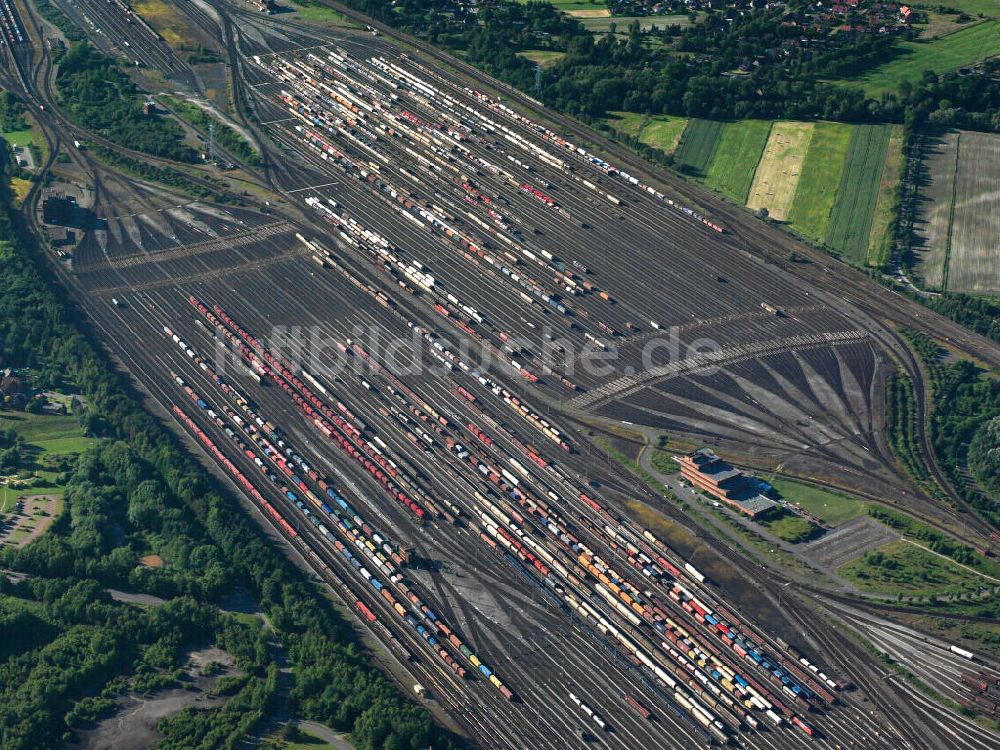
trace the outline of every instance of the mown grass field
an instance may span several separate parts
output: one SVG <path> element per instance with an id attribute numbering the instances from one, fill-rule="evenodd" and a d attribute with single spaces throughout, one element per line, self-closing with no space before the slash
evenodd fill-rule
<path id="1" fill-rule="evenodd" d="M 608 124 L 617 131 L 639 139 L 643 127 L 650 118 L 647 115 L 631 112 L 614 111 L 609 113 L 607 120 Z"/>
<path id="2" fill-rule="evenodd" d="M 757 167 L 771 131 L 771 121 L 745 120 L 726 124 L 705 179 L 706 185 L 741 203 L 746 201 Z"/>
<path id="3" fill-rule="evenodd" d="M 807 541 L 821 534 L 823 530 L 819 526 L 785 508 L 771 510 L 758 521 L 763 527 L 782 540 L 795 544 Z"/>
<path id="4" fill-rule="evenodd" d="M 816 242 L 823 242 L 833 206 L 838 193 L 852 130 L 850 125 L 830 122 L 820 122 L 815 125 L 811 141 L 802 166 L 802 173 L 787 217 L 797 231 Z"/>
<path id="5" fill-rule="evenodd" d="M 899 43 L 899 53 L 896 58 L 858 77 L 838 81 L 846 85 L 859 85 L 863 87 L 867 95 L 876 98 L 885 91 L 897 91 L 902 81 L 917 82 L 925 70 L 931 70 L 938 74 L 978 63 L 987 58 L 1000 54 L 1000 20 L 987 20 L 947 35 L 927 40 L 907 41 Z M 998 12 L 995 2 L 990 14 L 996 16 Z"/>
<path id="6" fill-rule="evenodd" d="M 688 122 L 686 118 L 663 115 L 659 116 L 651 116 L 629 112 L 610 112 L 607 120 L 608 124 L 618 132 L 636 139 L 645 144 L 669 154 L 674 152 Z"/>
<path id="7" fill-rule="evenodd" d="M 677 147 L 688 121 L 684 118 L 667 116 L 658 116 L 650 118 L 645 124 L 639 136 L 641 142 L 651 147 L 659 149 L 667 153 L 673 153 Z"/>
<path id="8" fill-rule="evenodd" d="M 0 133 L 0 137 L 12 146 L 28 147 L 33 145 L 37 148 L 41 158 L 36 160 L 36 168 L 48 158 L 48 145 L 39 126 L 31 115 L 26 113 L 25 119 L 30 123 L 28 128 Z"/>
<path id="9" fill-rule="evenodd" d="M 700 119 L 691 119 L 685 128 L 675 153 L 675 161 L 681 165 L 683 171 L 700 176 L 705 175 L 714 155 L 724 127 L 723 122 Z"/>
<path id="10" fill-rule="evenodd" d="M 954 205 L 951 215 L 951 226 L 946 283 L 947 291 L 977 294 L 1000 294 L 1000 135 L 967 131 L 962 131 L 958 141 L 958 170 L 954 185 Z"/>
<path id="11" fill-rule="evenodd" d="M 586 12 L 610 14 L 603 2 L 586 0 L 549 0 L 552 5 L 562 12 L 567 13 L 583 11 Z"/>
<path id="12" fill-rule="evenodd" d="M 797 505 L 831 526 L 835 527 L 866 513 L 866 508 L 864 502 L 856 498 L 828 489 L 780 477 L 776 477 L 768 481 L 784 501 Z"/>
<path id="13" fill-rule="evenodd" d="M 4 132 L 0 135 L 12 146 L 26 146 L 33 142 L 33 131 L 29 128 L 21 130 Z"/>
<path id="14" fill-rule="evenodd" d="M 841 181 L 831 215 L 825 239 L 827 245 L 844 256 L 850 262 L 860 265 L 867 263 L 869 234 L 871 230 L 873 214 L 889 141 L 890 129 L 885 125 L 861 125 L 853 127 Z"/>
<path id="15" fill-rule="evenodd" d="M 790 121 L 776 121 L 772 126 L 768 140 L 753 180 L 746 205 L 754 210 L 766 208 L 773 219 L 786 220 L 799 181 L 805 157 L 814 129 L 814 123 Z"/>
<path id="16" fill-rule="evenodd" d="M 21 412 L 0 412 L 0 430 L 14 429 L 27 443 L 40 449 L 42 454 L 53 453 L 62 454 L 83 452 L 93 443 L 95 439 L 82 436 L 79 422 L 76 416 L 70 415 L 30 414 Z"/>

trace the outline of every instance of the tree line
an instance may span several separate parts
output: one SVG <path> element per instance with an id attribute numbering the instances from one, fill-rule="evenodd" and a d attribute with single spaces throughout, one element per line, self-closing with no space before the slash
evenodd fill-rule
<path id="1" fill-rule="evenodd" d="M 997 465 L 987 462 L 975 462 L 976 453 L 970 454 L 970 445 L 981 430 L 989 430 L 989 424 L 1000 415 L 1000 381 L 994 375 L 966 359 L 945 360 L 940 346 L 930 337 L 920 332 L 905 329 L 904 334 L 923 361 L 930 381 L 933 403 L 930 419 L 931 444 L 942 470 L 960 495 L 982 516 L 1000 530 L 1000 496 L 993 493 L 1000 480 L 990 470 Z M 982 487 L 971 481 L 967 471 L 975 463 Z"/>
<path id="2" fill-rule="evenodd" d="M 643 32 L 638 22 L 598 38 L 578 21 L 567 16 L 547 1 L 486 0 L 475 6 L 443 6 L 434 0 L 399 0 L 389 5 L 379 0 L 342 0 L 345 4 L 384 23 L 423 38 L 529 94 L 536 95 L 535 64 L 516 53 L 540 48 L 565 55 L 542 73 L 541 100 L 561 112 L 587 119 L 601 118 L 610 110 L 719 119 L 826 119 L 857 122 L 903 122 L 916 127 L 947 121 L 969 128 L 1000 131 L 1000 82 L 994 79 L 989 62 L 984 75 L 939 77 L 930 72 L 917 82 L 875 98 L 867 97 L 860 88 L 833 84 L 829 80 L 854 77 L 901 54 L 896 41 L 877 34 L 835 35 L 818 44 L 799 44 L 802 27 L 781 25 L 789 9 L 801 10 L 809 4 L 798 0 L 742 15 L 708 12 L 695 25 Z M 910 38 L 917 32 L 907 29 L 898 38 Z"/>

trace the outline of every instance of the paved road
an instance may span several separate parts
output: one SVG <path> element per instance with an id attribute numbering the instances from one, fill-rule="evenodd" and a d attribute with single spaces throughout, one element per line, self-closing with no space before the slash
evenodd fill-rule
<path id="1" fill-rule="evenodd" d="M 324 725 L 310 721 L 303 721 L 298 724 L 302 729 L 318 737 L 333 746 L 338 750 L 354 750 L 354 746 L 349 743 L 340 735 L 334 732 Z"/>

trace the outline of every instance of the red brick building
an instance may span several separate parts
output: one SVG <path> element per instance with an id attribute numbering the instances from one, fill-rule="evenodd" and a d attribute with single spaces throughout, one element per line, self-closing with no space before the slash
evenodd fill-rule
<path id="1" fill-rule="evenodd" d="M 754 477 L 734 468 L 707 448 L 702 448 L 679 459 L 682 477 L 694 487 L 719 500 L 731 507 L 753 518 L 773 507 L 776 503 L 762 494 L 762 485 L 766 487 L 764 483 Z"/>

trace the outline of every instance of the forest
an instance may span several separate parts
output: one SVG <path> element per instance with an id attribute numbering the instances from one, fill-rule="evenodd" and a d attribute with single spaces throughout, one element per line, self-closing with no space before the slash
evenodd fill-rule
<path id="1" fill-rule="evenodd" d="M 997 463 L 990 464 L 984 451 L 990 439 L 989 424 L 1000 415 L 1000 380 L 967 359 L 944 358 L 944 352 L 936 342 L 925 334 L 909 330 L 903 332 L 922 359 L 928 374 L 933 398 L 933 409 L 930 415 L 930 435 L 933 449 L 943 470 L 960 495 L 981 515 L 1000 530 L 1000 498 L 994 491 L 1000 483 L 997 475 L 988 473 Z M 977 451 L 969 452 L 975 437 L 979 440 Z M 973 468 L 973 475 L 978 481 L 971 479 L 967 468 Z"/>
<path id="2" fill-rule="evenodd" d="M 536 97 L 534 63 L 515 54 L 520 50 L 541 49 L 566 53 L 564 57 L 543 72 L 540 98 L 545 104 L 566 113 L 588 119 L 598 118 L 613 110 L 717 119 L 826 119 L 844 121 L 902 122 L 920 128 L 935 118 L 973 129 L 1000 130 L 1000 82 L 989 76 L 925 76 L 921 81 L 875 99 L 866 98 L 860 88 L 831 84 L 829 80 L 858 73 L 892 59 L 897 48 L 882 37 L 860 34 L 835 43 L 797 46 L 800 29 L 781 25 L 782 13 L 806 4 L 794 1 L 736 17 L 710 11 L 697 25 L 657 32 L 675 42 L 670 48 L 641 33 L 637 22 L 599 40 L 579 22 L 564 15 L 549 2 L 492 0 L 474 6 L 444 6 L 431 0 L 400 0 L 389 5 L 378 0 L 342 0 L 346 5 L 404 31 L 421 37 Z"/>
<path id="3" fill-rule="evenodd" d="M 64 112 L 75 122 L 122 147 L 156 156 L 184 162 L 193 162 L 198 158 L 195 150 L 183 144 L 184 130 L 175 122 L 143 111 L 143 97 L 140 91 L 114 62 L 86 43 L 75 45 L 62 57 L 56 82 Z"/>
<path id="4" fill-rule="evenodd" d="M 95 447 L 82 455 L 66 475 L 65 511 L 42 537 L 22 549 L 3 548 L 0 567 L 27 575 L 17 584 L 0 575 L 0 745 L 7 750 L 39 750 L 63 745 L 78 727 L 114 709 L 116 697 L 130 691 L 141 694 L 184 682 L 179 672 L 188 649 L 211 643 L 231 653 L 244 677 L 226 682 L 227 703 L 214 709 L 189 708 L 160 722 L 160 748 L 233 748 L 277 706 L 286 706 L 292 716 L 319 721 L 348 734 L 358 749 L 407 750 L 454 747 L 455 740 L 434 724 L 427 711 L 404 700 L 392 683 L 376 670 L 352 631 L 312 583 L 274 547 L 228 492 L 221 490 L 178 444 L 173 435 L 143 410 L 105 358 L 74 324 L 75 315 L 40 276 L 34 242 L 6 201 L 0 213 L 0 361 L 6 366 L 30 369 L 35 386 L 76 391 L 82 395 L 81 432 L 99 439 Z M 249 622 L 221 611 L 234 592 L 249 596 L 270 625 Z M 108 587 L 165 598 L 160 607 L 139 607 L 109 601 Z M 277 687 L 273 639 L 292 665 L 292 684 L 285 695 Z M 139 555 L 158 554 L 166 563 L 162 568 L 139 565 Z"/>

